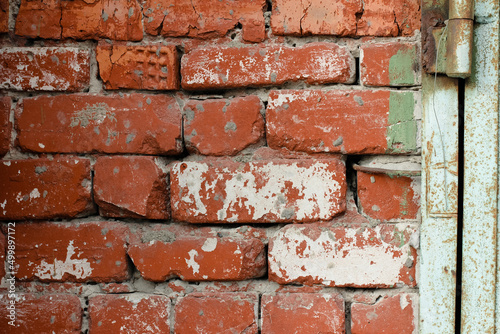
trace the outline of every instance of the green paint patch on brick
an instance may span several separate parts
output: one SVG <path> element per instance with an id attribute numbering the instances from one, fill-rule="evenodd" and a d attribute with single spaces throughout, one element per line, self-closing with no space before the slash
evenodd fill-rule
<path id="1" fill-rule="evenodd" d="M 390 95 L 388 120 L 387 141 L 387 153 L 407 153 L 416 151 L 417 147 L 417 125 L 414 119 L 414 114 L 415 102 L 414 93 L 410 92 L 391 92 Z"/>
<path id="2" fill-rule="evenodd" d="M 390 85 L 397 86 L 411 85 L 415 84 L 414 62 L 417 58 L 415 46 L 410 48 L 405 48 L 398 50 L 398 52 L 390 58 L 389 65 L 389 75 Z"/>

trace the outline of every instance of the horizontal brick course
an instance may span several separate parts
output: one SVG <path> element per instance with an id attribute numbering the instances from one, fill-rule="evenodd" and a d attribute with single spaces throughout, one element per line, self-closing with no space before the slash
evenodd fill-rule
<path id="1" fill-rule="evenodd" d="M 179 106 L 174 98 L 166 95 L 153 95 L 137 94 L 100 96 L 96 95 L 79 94 L 52 96 L 42 96 L 23 100 L 23 107 L 16 114 L 19 146 L 24 150 L 39 152 L 84 153 L 92 152 L 113 153 L 157 154 L 176 154 L 182 152 L 181 131 L 181 114 Z"/>
<path id="2" fill-rule="evenodd" d="M 0 163 L 0 212 L 0 220 L 38 219 L 59 218 L 70 218 L 85 215 L 93 211 L 91 199 L 91 173 L 89 160 L 80 158 L 60 158 L 52 160 L 41 158 L 43 159 L 17 160 L 5 160 Z"/>
<path id="3" fill-rule="evenodd" d="M 226 159 L 210 160 L 203 162 L 185 162 L 173 164 L 171 172 L 171 192 L 172 214 L 174 219 L 194 223 L 225 222 L 308 222 L 329 219 L 345 210 L 345 197 L 346 187 L 344 162 L 334 159 L 305 160 L 281 160 L 259 161 L 241 164 Z"/>
<path id="4" fill-rule="evenodd" d="M 109 222 L 83 223 L 75 225 L 60 223 L 32 223 L 16 224 L 16 263 L 19 267 L 15 277 L 20 280 L 34 280 L 58 282 L 102 282 L 121 281 L 129 278 L 128 266 L 126 254 L 126 247 L 129 231 L 123 224 Z"/>
<path id="5" fill-rule="evenodd" d="M 346 48 L 332 43 L 317 42 L 294 48 L 282 46 L 256 47 L 258 46 L 231 48 L 223 47 L 200 49 L 195 50 L 183 56 L 181 64 L 182 87 L 186 89 L 200 89 L 231 88 L 251 86 L 279 85 L 289 81 L 298 81 L 302 80 L 310 84 L 339 83 L 353 83 L 355 74 L 354 59 Z"/>
<path id="6" fill-rule="evenodd" d="M 374 90 L 283 90 L 270 92 L 266 115 L 267 140 L 270 147 L 275 149 L 284 148 L 311 153 L 328 152 L 350 154 L 396 154 L 417 152 L 417 123 L 414 116 L 414 110 L 417 102 L 415 93 Z"/>
<path id="7" fill-rule="evenodd" d="M 69 47 L 64 48 L 48 47 L 9 47 L 11 48 L 0 48 L 0 89 L 4 89 L 20 91 L 81 91 L 85 89 L 89 86 L 90 78 L 90 51 Z"/>

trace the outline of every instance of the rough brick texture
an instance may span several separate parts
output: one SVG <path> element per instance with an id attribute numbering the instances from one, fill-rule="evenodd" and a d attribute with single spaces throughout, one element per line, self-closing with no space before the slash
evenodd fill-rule
<path id="1" fill-rule="evenodd" d="M 416 251 L 410 243 L 416 228 L 406 225 L 398 225 L 382 224 L 372 228 L 359 223 L 363 221 L 358 218 L 351 221 L 348 227 L 336 226 L 329 223 L 301 225 L 289 225 L 283 228 L 270 240 L 269 251 L 269 278 L 281 284 L 296 282 L 306 284 L 322 284 L 328 286 L 340 286 L 373 288 L 394 287 L 402 284 L 411 286 L 415 286 Z"/>
<path id="2" fill-rule="evenodd" d="M 195 293 L 178 299 L 175 308 L 175 333 L 179 334 L 208 333 L 214 333 L 227 334 L 236 333 L 255 334 L 258 332 L 257 321 L 257 312 L 258 296 L 254 294 L 226 293 L 216 294 L 207 294 Z"/>
<path id="3" fill-rule="evenodd" d="M 351 316 L 352 320 L 351 329 L 352 334 L 373 334 L 377 333 L 398 334 L 402 333 L 417 334 L 417 329 L 416 325 L 417 319 L 417 294 L 400 293 L 394 296 L 385 296 L 374 304 L 368 305 L 360 303 L 353 303 L 351 307 Z"/>
<path id="4" fill-rule="evenodd" d="M 178 89 L 180 84 L 179 71 L 179 63 L 177 50 L 174 45 L 164 46 L 160 45 L 134 46 L 101 44 L 97 48 L 97 59 L 99 66 L 99 74 L 104 83 L 106 89 L 117 89 L 121 88 L 132 89 L 159 90 L 174 90 Z"/>
<path id="5" fill-rule="evenodd" d="M 8 27 L 9 19 L 9 0 L 0 0 L 0 33 L 7 33 L 9 30 L 9 25 Z"/>
<path id="6" fill-rule="evenodd" d="M 101 282 L 120 281 L 129 278 L 126 251 L 126 245 L 128 237 L 128 229 L 123 225 L 118 223 L 103 222 L 99 223 L 82 223 L 75 225 L 60 223 L 32 223 L 16 224 L 16 263 L 18 267 L 16 277 L 21 280 L 62 281 L 84 282 L 89 281 Z"/>
<path id="7" fill-rule="evenodd" d="M 40 152 L 53 152 L 80 153 L 93 152 L 116 153 L 157 154 L 161 155 L 178 153 L 182 151 L 181 133 L 181 114 L 179 106 L 173 97 L 162 95 L 153 95 L 139 94 L 103 96 L 79 94 L 74 95 L 42 96 L 23 100 L 23 108 L 18 111 L 16 118 L 19 145 L 25 150 Z"/>
<path id="8" fill-rule="evenodd" d="M 0 89 L 8 89 L 22 91 L 81 91 L 88 87 L 90 78 L 90 51 L 69 47 L 65 48 L 45 47 L 12 47 L 0 49 Z"/>
<path id="9" fill-rule="evenodd" d="M 68 218 L 84 215 L 92 211 L 91 192 L 91 183 L 90 163 L 88 159 L 74 158 L 60 158 L 55 160 L 43 159 L 19 160 L 8 160 L 0 162 L 0 190 L 0 220 L 11 219 L 27 219 L 31 218 L 38 219 L 55 218 L 59 217 Z"/>
<path id="10" fill-rule="evenodd" d="M 410 43 L 379 43 L 375 44 L 369 44 L 361 46 L 360 53 L 361 82 L 365 85 L 370 86 L 413 86 L 420 83 L 420 70 L 416 44 Z"/>
<path id="11" fill-rule="evenodd" d="M 11 101 L 11 97 L 1 97 L 0 100 L 0 157 L 4 156 L 8 152 L 10 148 L 11 137 L 11 133 L 12 125 L 10 121 Z"/>
<path id="12" fill-rule="evenodd" d="M 347 154 L 396 154 L 416 152 L 417 148 L 417 124 L 415 120 L 414 113 L 416 98 L 413 92 L 395 92 L 380 90 L 347 91 L 335 90 L 330 91 L 318 90 L 283 90 L 270 92 L 266 114 L 267 128 L 267 138 L 269 146 L 273 148 L 283 148 L 311 153 L 322 152 L 339 152 Z"/>
<path id="13" fill-rule="evenodd" d="M 172 213 L 174 219 L 195 223 L 220 222 L 306 222 L 329 219 L 345 210 L 345 197 L 346 187 L 344 163 L 338 159 L 308 160 L 282 160 L 260 161 L 241 164 L 224 159 L 218 159 L 205 162 L 185 162 L 173 164 L 171 172 L 171 191 Z"/>
<path id="14" fill-rule="evenodd" d="M 263 109 L 263 105 L 258 97 L 254 96 L 249 96 L 231 99 L 213 99 L 201 101 L 191 100 L 187 103 L 184 109 L 184 135 L 186 146 L 189 151 L 206 155 L 215 155 L 219 156 L 228 155 L 234 155 L 249 146 L 257 143 L 263 139 L 264 131 L 264 122 L 261 112 Z"/>
<path id="15" fill-rule="evenodd" d="M 6 294 L 0 294 L 0 332 L 12 334 L 39 333 L 48 333 L 77 334 L 81 332 L 82 312 L 80 300 L 77 296 L 64 294 L 48 294 L 40 296 L 18 292 L 15 295 L 15 304 L 11 304 L 12 299 Z M 10 312 L 9 305 L 15 305 L 15 317 L 9 318 Z M 15 326 L 8 325 L 12 319 Z"/>
<path id="16" fill-rule="evenodd" d="M 218 236 L 216 232 L 206 228 L 195 235 L 185 230 L 177 231 L 167 228 L 159 228 L 152 233 L 142 236 L 143 242 L 134 244 L 129 247 L 128 253 L 137 268 L 145 279 L 160 282 L 176 276 L 187 281 L 232 281 L 249 279 L 262 276 L 266 271 L 265 244 L 258 238 L 239 235 Z"/>
<path id="17" fill-rule="evenodd" d="M 148 295 L 140 293 L 120 295 L 101 295 L 90 298 L 89 305 L 90 321 L 89 328 L 90 332 L 98 334 L 119 333 L 148 333 L 152 334 L 159 333 L 170 333 L 169 319 L 170 309 L 170 299 L 164 296 Z"/>
<path id="18" fill-rule="evenodd" d="M 275 0 L 273 4 L 271 27 L 274 34 L 283 35 L 325 35 L 348 36 L 387 36 L 412 35 L 414 31 L 420 29 L 420 4 L 417 0 L 391 1 L 372 0 L 334 1 L 307 0 L 299 3 L 291 0 Z"/>
<path id="19" fill-rule="evenodd" d="M 92 1 L 82 0 L 67 1 L 59 0 L 31 0 L 22 2 L 16 22 L 16 35 L 32 38 L 42 38 L 59 39 L 63 38 L 84 39 L 95 39 L 104 38 L 116 40 L 123 40 L 140 41 L 143 36 L 142 15 L 141 8 L 137 0 L 114 1 L 110 0 L 96 0 Z"/>
<path id="20" fill-rule="evenodd" d="M 420 184 L 410 177 L 380 174 L 376 174 L 357 172 L 357 189 L 359 205 L 363 213 L 371 218 L 386 221 L 402 219 L 416 219 L 419 211 L 420 198 L 419 193 Z"/>
<path id="21" fill-rule="evenodd" d="M 99 207 L 99 211 L 102 216 L 113 217 L 123 217 L 138 218 L 143 217 L 149 219 L 169 219 L 169 213 L 168 182 L 167 174 L 162 171 L 157 165 L 154 157 L 99 157 L 94 167 L 94 198 L 96 203 Z"/>
<path id="22" fill-rule="evenodd" d="M 355 72 L 353 56 L 344 47 L 331 43 L 311 43 L 304 46 L 295 48 L 280 46 L 258 47 L 259 46 L 226 48 L 217 47 L 197 49 L 183 56 L 181 65 L 182 87 L 186 89 L 229 88 L 252 86 L 277 85 L 290 81 L 297 81 L 302 80 L 311 84 L 338 83 L 351 83 L 354 79 Z"/>
<path id="23" fill-rule="evenodd" d="M 292 293 L 290 294 L 263 295 L 261 301 L 262 323 L 262 332 L 271 334 L 274 333 L 295 333 L 299 334 L 334 333 L 345 333 L 345 312 L 344 301 L 341 295 L 337 294 Z"/>
<path id="24" fill-rule="evenodd" d="M 243 39 L 252 42 L 259 42 L 265 39 L 265 24 L 263 10 L 266 4 L 265 0 L 240 0 L 235 2 L 230 0 L 213 1 L 193 0 L 147 0 L 144 9 L 145 21 L 145 25 L 147 33 L 153 35 L 173 36 L 175 37 L 186 36 L 198 38 L 211 38 L 224 35 L 239 23 L 242 25 Z"/>

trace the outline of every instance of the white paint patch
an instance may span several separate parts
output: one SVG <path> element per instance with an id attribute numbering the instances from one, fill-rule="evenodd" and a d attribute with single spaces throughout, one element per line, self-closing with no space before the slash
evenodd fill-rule
<path id="1" fill-rule="evenodd" d="M 268 104 L 268 108 L 275 108 L 280 107 L 285 104 L 290 103 L 296 100 L 308 101 L 307 100 L 312 93 L 309 91 L 300 91 L 302 92 L 290 93 L 280 92 L 276 94 L 271 94 L 269 98 Z"/>
<path id="2" fill-rule="evenodd" d="M 409 304 L 408 297 L 408 295 L 404 294 L 403 294 L 400 297 L 400 306 L 403 311 Z"/>
<path id="3" fill-rule="evenodd" d="M 217 238 L 208 238 L 204 243 L 201 249 L 206 252 L 211 252 L 215 250 L 217 246 Z"/>
<path id="4" fill-rule="evenodd" d="M 6 166 L 11 166 L 11 161 L 5 161 L 2 163 Z"/>
<path id="5" fill-rule="evenodd" d="M 371 237 L 380 240 L 380 244 L 375 244 L 361 234 L 357 234 L 355 229 L 346 229 L 346 236 L 339 240 L 331 237 L 333 231 L 323 230 L 317 239 L 313 240 L 303 233 L 309 227 L 293 226 L 279 231 L 274 239 L 272 248 L 269 253 L 269 267 L 271 272 L 278 277 L 291 282 L 310 277 L 316 282 L 321 282 L 328 285 L 331 281 L 336 286 L 346 286 L 393 285 L 400 282 L 400 272 L 411 253 L 409 244 L 405 244 L 400 248 L 394 245 L 384 242 L 381 237 L 381 226 L 374 227 L 375 236 L 371 233 Z"/>
<path id="6" fill-rule="evenodd" d="M 0 207 L 3 209 L 5 209 L 6 203 L 7 205 L 7 200 L 3 200 L 5 201 L 2 203 L 0 203 Z"/>
<path id="7" fill-rule="evenodd" d="M 198 163 L 189 163 L 186 162 L 174 165 L 173 170 L 179 177 L 179 188 L 189 188 L 189 194 L 182 194 L 180 201 L 187 203 L 194 203 L 196 207 L 195 212 L 202 215 L 206 214 L 207 210 L 201 199 L 202 182 L 205 178 L 204 174 L 208 171 L 208 167 L 206 164 Z M 179 202 L 174 203 L 174 207 L 178 208 Z M 179 170 L 182 166 L 183 171 Z"/>
<path id="8" fill-rule="evenodd" d="M 41 143 L 38 143 L 38 146 L 43 149 L 44 147 L 45 149 L 45 145 Z"/>
<path id="9" fill-rule="evenodd" d="M 30 196 L 30 199 L 35 199 L 40 197 L 40 193 L 37 188 L 34 188 L 31 192 L 29 196 Z"/>
<path id="10" fill-rule="evenodd" d="M 185 259 L 186 263 L 188 266 L 188 268 L 192 268 L 193 270 L 193 274 L 195 274 L 199 272 L 199 268 L 200 268 L 199 264 L 195 261 L 195 256 L 198 256 L 198 252 L 197 251 L 193 249 L 194 250 L 189 251 L 189 253 L 188 253 L 190 257 L 189 259 Z"/>
<path id="11" fill-rule="evenodd" d="M 78 279 L 83 279 L 90 276 L 92 272 L 91 264 L 89 263 L 87 259 L 74 259 L 72 258 L 75 253 L 76 247 L 73 246 L 74 240 L 71 240 L 67 248 L 67 252 L 66 259 L 62 261 L 55 259 L 53 263 L 49 263 L 44 260 L 43 259 L 41 263 L 36 269 L 36 276 L 42 279 L 62 279 L 65 274 L 69 274 L 73 276 Z"/>

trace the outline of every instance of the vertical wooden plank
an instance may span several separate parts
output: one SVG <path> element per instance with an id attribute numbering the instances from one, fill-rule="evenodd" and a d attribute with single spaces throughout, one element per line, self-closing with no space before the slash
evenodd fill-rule
<path id="1" fill-rule="evenodd" d="M 441 76 L 423 75 L 423 126 L 422 149 L 423 160 L 422 181 L 422 212 L 420 274 L 419 286 L 420 290 L 420 333 L 424 334 L 437 333 L 454 333 L 455 329 L 456 271 L 457 237 L 458 179 L 458 89 L 457 80 Z"/>
<path id="2" fill-rule="evenodd" d="M 462 333 L 495 333 L 495 300 L 496 268 L 498 182 L 498 76 L 499 41 L 498 0 L 477 0 L 475 13 L 473 62 L 472 75 L 466 82 L 465 90 L 464 141 L 464 205 L 463 254 L 462 317 L 461 321 Z"/>

